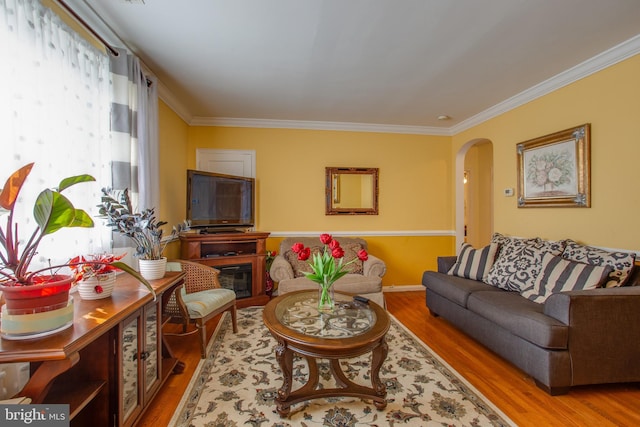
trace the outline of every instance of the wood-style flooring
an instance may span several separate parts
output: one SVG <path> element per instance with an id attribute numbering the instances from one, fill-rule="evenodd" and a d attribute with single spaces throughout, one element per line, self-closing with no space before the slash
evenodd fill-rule
<path id="1" fill-rule="evenodd" d="M 530 377 L 458 330 L 443 319 L 430 316 L 425 304 L 425 292 L 385 292 L 388 311 L 425 343 L 513 421 L 520 426 L 640 426 L 640 383 L 575 387 L 566 395 L 553 397 L 538 389 Z M 142 418 L 137 426 L 150 427 L 167 426 L 189 382 L 193 372 L 200 359 L 198 336 L 194 334 L 186 337 L 167 337 L 176 356 L 187 364 L 183 374 L 171 375 Z M 207 325 L 210 334 L 215 329 L 216 317 Z M 628 345 L 640 345 L 640 340 Z M 167 330 L 177 326 L 169 324 Z"/>

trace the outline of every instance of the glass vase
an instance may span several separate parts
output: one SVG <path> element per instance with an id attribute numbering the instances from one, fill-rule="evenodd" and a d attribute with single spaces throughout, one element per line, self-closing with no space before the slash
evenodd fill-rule
<path id="1" fill-rule="evenodd" d="M 330 285 L 326 286 L 320 285 L 318 291 L 318 310 L 321 312 L 333 312 L 335 306 L 334 301 L 334 291 L 333 286 Z"/>

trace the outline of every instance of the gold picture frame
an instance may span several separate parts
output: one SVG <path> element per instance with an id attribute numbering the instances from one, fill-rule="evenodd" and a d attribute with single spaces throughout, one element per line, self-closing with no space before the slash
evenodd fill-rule
<path id="1" fill-rule="evenodd" d="M 326 180 L 325 197 L 326 202 L 325 215 L 378 215 L 379 172 L 378 168 L 332 167 L 325 167 Z"/>
<path id="2" fill-rule="evenodd" d="M 518 190 L 517 198 L 518 208 L 537 207 L 580 207 L 589 208 L 591 204 L 590 183 L 590 123 L 582 125 L 541 137 L 526 141 L 517 144 Z"/>

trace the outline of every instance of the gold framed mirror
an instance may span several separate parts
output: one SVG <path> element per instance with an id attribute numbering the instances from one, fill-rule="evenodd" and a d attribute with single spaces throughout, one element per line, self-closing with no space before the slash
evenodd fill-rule
<path id="1" fill-rule="evenodd" d="M 378 195 L 379 189 L 378 184 L 379 172 L 378 168 L 326 167 L 326 187 L 325 191 L 326 207 L 326 215 L 340 215 L 344 214 L 353 215 L 378 215 Z"/>

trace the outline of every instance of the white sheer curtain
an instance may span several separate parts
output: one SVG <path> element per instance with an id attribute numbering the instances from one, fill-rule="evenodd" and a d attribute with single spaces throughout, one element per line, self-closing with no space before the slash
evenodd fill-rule
<path id="1" fill-rule="evenodd" d="M 44 7 L 36 0 L 2 0 L 0 6 L 0 137 L 2 160 L 0 164 L 0 187 L 12 171 L 30 162 L 36 163 L 21 194 L 19 219 L 21 239 L 26 239 L 35 228 L 32 210 L 34 199 L 43 188 L 57 186 L 61 178 L 84 173 L 93 175 L 98 182 L 81 184 L 64 192 L 77 208 L 82 208 L 95 217 L 100 197 L 100 188 L 111 185 L 109 130 L 110 103 L 109 94 L 109 63 L 107 55 L 97 50 L 64 24 L 55 13 Z M 45 265 L 50 257 L 53 263 L 66 260 L 71 256 L 108 250 L 110 232 L 101 219 L 95 218 L 95 228 L 64 229 L 45 238 L 40 246 L 40 255 L 32 266 Z"/>

